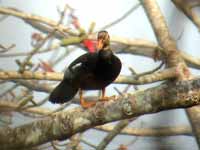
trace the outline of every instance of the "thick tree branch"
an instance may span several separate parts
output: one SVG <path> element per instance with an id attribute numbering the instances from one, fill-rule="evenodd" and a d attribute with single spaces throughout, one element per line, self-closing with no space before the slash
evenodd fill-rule
<path id="1" fill-rule="evenodd" d="M 51 117 L 36 121 L 29 124 L 12 129 L 13 128 L 4 129 L 3 127 L 0 131 L 0 147 L 2 150 L 6 149 L 23 148 L 27 147 L 34 146 L 54 140 L 58 139 L 63 140 L 69 137 L 78 132 L 81 132 L 89 128 L 106 123 L 118 120 L 134 117 L 144 114 L 153 113 L 164 110 L 176 108 L 181 108 L 190 107 L 195 105 L 200 104 L 200 78 L 188 81 L 180 81 L 176 83 L 171 83 L 163 84 L 159 86 L 142 91 L 137 92 L 132 94 L 128 94 L 122 97 L 121 96 L 116 99 L 109 101 L 105 103 L 101 102 L 97 103 L 97 105 L 89 109 L 85 110 L 81 108 L 77 108 L 67 111 L 58 113 Z"/>
<path id="2" fill-rule="evenodd" d="M 122 130 L 120 134 L 138 136 L 172 136 L 183 135 L 187 135 L 191 136 L 192 135 L 192 131 L 190 127 L 188 126 L 177 126 L 175 127 L 165 127 L 147 128 L 134 128 L 126 127 L 126 128 Z M 36 107 L 23 109 L 24 110 L 17 110 L 18 105 L 12 102 L 8 102 L 1 100 L 0 105 L 0 112 L 17 111 L 21 112 L 20 111 L 37 114 L 40 115 L 47 115 L 51 113 L 53 111 L 48 110 L 48 109 Z M 95 127 L 95 129 L 108 132 L 112 131 L 114 128 L 114 126 L 112 125 L 102 125 L 104 126 L 99 126 Z"/>

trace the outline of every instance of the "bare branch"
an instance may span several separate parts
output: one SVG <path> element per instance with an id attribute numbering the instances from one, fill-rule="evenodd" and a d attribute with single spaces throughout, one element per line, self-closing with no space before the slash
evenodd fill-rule
<path id="1" fill-rule="evenodd" d="M 37 107 L 33 108 L 29 108 L 21 109 L 22 110 L 18 109 L 16 108 L 18 108 L 18 104 L 17 104 L 13 102 L 9 102 L 1 100 L 0 103 L 0 112 L 16 111 L 21 112 L 19 111 L 29 112 L 27 113 L 32 113 L 40 115 L 45 115 L 51 112 L 50 110 Z"/>
<path id="2" fill-rule="evenodd" d="M 122 130 L 129 124 L 130 120 L 126 119 L 127 120 L 123 120 L 118 123 L 113 129 L 100 143 L 97 147 L 96 150 L 100 150 L 105 149 L 107 145 L 111 142 L 114 137 L 119 134 L 120 131 Z"/>
<path id="3" fill-rule="evenodd" d="M 152 74 L 145 75 L 136 79 L 134 77 L 130 76 L 121 75 L 116 79 L 114 83 L 121 84 L 143 84 L 155 82 L 164 80 L 168 79 L 173 78 L 176 76 L 176 68 L 171 68 L 156 72 Z M 16 71 L 0 71 L 0 79 L 3 80 L 23 79 L 28 80 L 32 79 L 37 80 L 50 80 L 59 81 L 63 79 L 63 73 L 47 72 L 37 72 L 25 71 L 22 73 L 20 73 Z"/>
<path id="4" fill-rule="evenodd" d="M 26 21 L 32 21 L 42 23 L 51 27 L 54 29 L 55 29 L 61 32 L 67 32 L 65 33 L 69 32 L 70 29 L 65 26 L 61 24 L 57 27 L 57 22 L 55 21 L 44 17 L 31 14 L 25 13 L 19 10 L 11 8 L 1 7 L 0 8 L 0 12 L 1 14 L 14 16 L 22 19 Z"/>
<path id="5" fill-rule="evenodd" d="M 175 126 L 171 127 L 164 127 L 148 128 L 134 128 L 126 127 L 126 128 L 122 130 L 120 134 L 130 135 L 137 136 L 157 136 L 155 137 L 164 136 L 170 136 L 185 135 L 192 136 L 192 129 L 188 126 Z M 112 131 L 114 128 L 114 126 L 112 125 L 102 125 L 104 126 L 99 126 L 95 127 L 95 129 L 108 132 Z"/>
<path id="6" fill-rule="evenodd" d="M 184 67 L 185 65 L 185 64 L 182 58 L 177 50 L 176 44 L 169 32 L 168 29 L 167 24 L 156 1 L 154 0 L 141 0 L 147 14 L 150 22 L 154 30 L 154 32 L 159 43 L 164 49 L 165 53 L 166 51 L 167 64 L 169 67 L 173 67 L 179 65 L 180 62 Z"/>
<path id="7" fill-rule="evenodd" d="M 178 9 L 180 9 L 191 21 L 195 24 L 198 29 L 199 31 L 200 29 L 200 20 L 199 16 L 192 11 L 191 7 L 188 2 L 181 0 L 172 0 L 172 1 Z"/>
<path id="8" fill-rule="evenodd" d="M 32 52 L 30 51 L 28 52 L 17 52 L 0 54 L 0 57 L 13 57 L 24 56 L 31 55 Z M 37 51 L 35 54 L 36 56 L 38 54 L 50 52 L 55 50 L 59 48 L 61 46 L 59 44 L 56 44 L 52 45 L 52 46 L 42 50 Z"/>
<path id="9" fill-rule="evenodd" d="M 191 136 L 192 135 L 192 131 L 190 127 L 188 126 L 176 126 L 174 127 L 165 127 L 147 128 L 134 128 L 126 127 L 126 128 L 122 130 L 120 134 L 130 135 L 137 136 L 168 136 L 187 135 Z M 1 100 L 0 105 L 0 112 L 4 112 L 16 110 L 16 109 L 18 105 L 12 102 L 8 102 L 4 101 Z M 25 112 L 34 113 L 40 115 L 46 115 L 51 113 L 51 110 L 50 110 L 43 108 L 36 107 L 34 108 L 28 108 L 21 110 Z M 114 126 L 112 125 L 101 125 L 103 126 L 98 126 L 93 129 L 95 129 L 108 132 L 112 131 L 114 128 Z"/>
<path id="10" fill-rule="evenodd" d="M 134 11 L 140 6 L 140 3 L 137 4 L 133 6 L 124 14 L 119 18 L 114 21 L 113 21 L 110 23 L 100 28 L 100 30 L 104 30 L 114 25 L 115 25 L 120 22 L 126 18 Z"/>

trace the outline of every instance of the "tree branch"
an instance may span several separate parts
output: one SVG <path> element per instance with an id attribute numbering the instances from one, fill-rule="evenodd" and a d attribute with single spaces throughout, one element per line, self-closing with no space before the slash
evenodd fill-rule
<path id="1" fill-rule="evenodd" d="M 13 129 L 11 128 L 6 129 L 4 128 L 0 129 L 0 147 L 2 150 L 7 149 L 22 148 L 39 145 L 56 139 L 63 140 L 71 136 L 76 133 L 81 132 L 97 125 L 102 125 L 102 124 L 118 120 L 135 117 L 144 114 L 153 113 L 164 110 L 176 108 L 183 108 L 190 107 L 195 105 L 200 104 L 200 78 L 188 81 L 180 81 L 175 84 L 171 83 L 163 84 L 159 86 L 142 91 L 137 92 L 132 94 L 128 94 L 122 97 L 122 95 L 116 99 L 105 102 L 99 102 L 93 107 L 89 109 L 85 110 L 81 108 L 75 108 L 71 110 L 66 111 L 57 113 L 51 117 L 36 121 Z"/>
<path id="2" fill-rule="evenodd" d="M 174 67 L 179 65 L 180 63 L 183 68 L 185 65 L 185 63 L 181 56 L 177 50 L 176 42 L 174 40 L 170 34 L 168 30 L 167 24 L 164 18 L 158 5 L 155 0 L 141 0 L 146 13 L 152 26 L 154 30 L 154 32 L 158 41 L 161 46 L 162 47 L 163 47 L 166 54 L 167 64 L 170 67 Z M 179 78 L 182 78 L 180 73 L 180 76 L 176 76 Z M 180 70 L 182 69 L 181 67 Z"/>
<path id="3" fill-rule="evenodd" d="M 133 128 L 127 127 L 121 131 L 122 132 L 118 134 L 130 135 L 137 136 L 168 136 L 187 135 L 191 136 L 192 135 L 192 131 L 190 127 L 188 126 L 178 126 L 174 127 L 165 127 L 147 128 Z M 53 112 L 48 109 L 36 107 L 32 107 L 34 108 L 26 108 L 22 110 L 18 110 L 20 111 L 37 114 L 40 115 L 47 115 Z M 12 102 L 9 102 L 1 100 L 0 104 L 0 108 L 1 112 L 13 111 L 17 109 L 18 105 Z M 113 131 L 114 127 L 113 125 L 101 125 L 103 126 L 99 126 L 95 127 L 95 129 L 108 132 Z"/>
<path id="4" fill-rule="evenodd" d="M 192 9 L 187 1 L 179 0 L 172 0 L 172 1 L 178 9 L 179 9 L 191 20 L 198 29 L 199 31 L 200 29 L 200 21 L 199 16 L 192 11 Z"/>
<path id="5" fill-rule="evenodd" d="M 183 135 L 187 135 L 192 136 L 192 129 L 188 126 L 174 126 L 172 127 L 163 127 L 147 128 L 140 128 L 126 127 L 126 128 L 122 130 L 120 134 L 128 135 L 139 136 L 154 136 L 158 137 L 163 136 L 172 136 Z M 103 126 L 99 126 L 95 127 L 95 129 L 103 131 L 111 132 L 114 128 L 114 126 L 110 125 L 101 125 Z"/>
<path id="6" fill-rule="evenodd" d="M 41 23 L 49 26 L 63 33 L 63 32 L 65 33 L 70 32 L 70 34 L 73 34 L 69 31 L 71 30 L 65 26 L 61 24 L 57 27 L 57 22 L 55 21 L 44 17 L 31 14 L 25 13 L 21 11 L 14 8 L 12 8 L 0 7 L 0 12 L 1 14 L 14 16 L 22 19 L 25 21 L 32 21 Z"/>
<path id="7" fill-rule="evenodd" d="M 25 112 L 32 113 L 40 115 L 45 115 L 51 113 L 51 111 L 47 109 L 36 107 L 22 109 L 24 108 L 21 109 L 18 109 L 18 104 L 14 103 L 15 102 L 10 102 L 1 100 L 0 103 L 0 112 L 4 112 L 15 111 L 13 110 L 20 112 Z"/>
<path id="8" fill-rule="evenodd" d="M 120 131 L 124 129 L 130 122 L 130 120 L 126 119 L 124 120 L 123 120 L 118 123 L 117 124 L 113 129 L 113 130 L 109 132 L 107 136 L 103 139 L 97 147 L 96 150 L 101 150 L 106 148 L 106 147 L 112 140 L 114 138 L 118 135 Z"/>
<path id="9" fill-rule="evenodd" d="M 114 83 L 121 84 L 142 84 L 151 83 L 168 79 L 174 78 L 176 75 L 176 68 L 171 68 L 167 69 L 150 74 L 145 75 L 140 77 L 137 79 L 132 76 L 129 76 L 121 75 L 116 79 Z M 22 73 L 15 71 L 0 71 L 0 79 L 3 80 L 13 80 L 20 79 L 31 80 L 29 79 L 36 80 L 48 80 L 59 81 L 63 79 L 63 73 L 49 72 L 37 72 L 25 71 Z M 46 91 L 49 91 L 49 89 L 43 86 L 40 86 L 40 89 L 45 88 L 42 90 Z M 31 83 L 27 83 L 23 81 L 19 81 L 25 85 L 27 84 L 31 85 Z M 34 85 L 33 89 L 35 87 Z"/>

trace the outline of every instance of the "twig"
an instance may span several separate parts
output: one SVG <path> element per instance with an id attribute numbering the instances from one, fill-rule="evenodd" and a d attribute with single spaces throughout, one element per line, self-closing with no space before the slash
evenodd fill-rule
<path id="1" fill-rule="evenodd" d="M 73 35 L 75 34 L 69 31 L 71 30 L 67 27 L 61 24 L 57 27 L 57 22 L 55 21 L 44 17 L 31 14 L 25 13 L 19 10 L 11 8 L 1 7 L 0 8 L 0 13 L 2 14 L 14 16 L 22 19 L 26 21 L 27 22 L 31 21 L 31 22 L 33 21 L 37 23 L 38 23 L 38 22 L 49 26 L 54 29 L 59 30 L 57 31 L 61 32 L 69 33 Z"/>
<path id="2" fill-rule="evenodd" d="M 31 55 L 32 51 L 28 52 L 22 52 L 10 53 L 6 54 L 4 53 L 5 54 L 0 54 L 0 57 L 13 57 L 24 56 Z M 35 55 L 39 54 L 53 51 L 60 47 L 60 45 L 58 44 L 54 44 L 53 46 L 49 47 L 46 49 L 40 50 L 35 53 Z"/>
<path id="3" fill-rule="evenodd" d="M 19 72 L 24 72 L 26 66 L 29 62 L 31 58 L 32 58 L 34 54 L 38 52 L 43 45 L 45 44 L 48 39 L 54 35 L 54 34 L 58 29 L 56 28 L 44 38 L 40 42 L 31 52 L 31 54 L 27 56 L 23 63 L 21 63 L 20 67 Z M 57 27 L 61 24 L 64 18 L 66 9 L 68 8 L 66 7 L 65 7 L 63 12 L 61 14 L 60 19 L 56 26 Z"/>
<path id="4" fill-rule="evenodd" d="M 139 78 L 142 76 L 154 73 L 155 72 L 161 68 L 164 64 L 164 62 L 162 62 L 159 66 L 149 71 L 141 73 L 135 75 L 134 78 L 138 79 Z M 132 72 L 132 68 L 128 68 L 131 70 Z"/>
<path id="5" fill-rule="evenodd" d="M 99 30 L 104 30 L 114 25 L 115 25 L 120 22 L 126 18 L 134 11 L 142 4 L 139 3 L 133 6 L 125 13 L 117 19 L 106 25 L 100 28 Z"/>
<path id="6" fill-rule="evenodd" d="M 70 102 L 67 102 L 63 104 L 58 108 L 53 111 L 49 112 L 50 113 L 43 115 L 45 116 L 40 116 L 43 117 L 50 116 L 56 113 L 61 111 L 67 107 L 72 103 L 72 101 L 68 101 Z"/>
<path id="7" fill-rule="evenodd" d="M 51 112 L 50 110 L 42 108 L 37 107 L 33 108 L 22 109 L 20 110 L 18 109 L 17 111 L 18 104 L 14 102 L 10 102 L 1 100 L 0 103 L 0 109 L 1 107 L 0 112 L 16 111 L 19 112 L 23 111 L 21 112 L 25 112 L 41 115 L 45 115 Z"/>
<path id="8" fill-rule="evenodd" d="M 52 35 L 53 37 L 54 32 L 52 32 L 52 33 L 46 36 L 43 40 L 44 41 L 40 41 L 42 42 L 40 43 L 31 51 L 30 55 L 27 56 L 23 63 L 20 64 L 20 67 L 19 72 L 21 72 L 21 73 L 25 71 L 26 64 L 27 65 L 30 61 L 30 60 L 33 56 L 34 55 L 35 55 L 46 42 Z"/>
<path id="9" fill-rule="evenodd" d="M 82 136 L 82 133 L 78 134 L 73 135 L 70 139 L 70 141 L 67 145 L 72 149 L 70 150 L 82 150 L 82 149 L 80 145 L 81 140 Z"/>
<path id="10" fill-rule="evenodd" d="M 97 147 L 96 150 L 100 150 L 105 149 L 107 145 L 111 142 L 116 135 L 118 135 L 121 130 L 122 130 L 129 124 L 130 120 L 122 120 L 124 121 L 120 121 L 113 129 L 100 143 Z"/>
<path id="11" fill-rule="evenodd" d="M 38 107 L 42 105 L 46 102 L 48 101 L 49 97 L 47 97 L 45 98 L 39 102 L 38 102 L 34 105 L 30 105 L 23 108 L 25 109 Z"/>
<path id="12" fill-rule="evenodd" d="M 0 49 L 3 49 L 1 50 L 0 51 L 0 53 L 4 53 L 10 51 L 8 50 L 12 50 L 12 48 L 13 48 L 17 45 L 13 44 L 9 46 L 7 47 L 6 47 L 0 44 Z"/>
<path id="13" fill-rule="evenodd" d="M 17 84 L 13 85 L 13 86 L 2 93 L 0 94 L 0 98 L 4 97 L 3 96 L 17 88 L 19 85 L 20 84 Z"/>
<path id="14" fill-rule="evenodd" d="M 56 146 L 53 140 L 51 143 L 51 147 L 52 146 L 54 150 L 62 150 Z"/>
<path id="15" fill-rule="evenodd" d="M 20 110 L 22 108 L 29 102 L 33 99 L 33 96 L 32 95 L 28 95 L 28 96 L 21 100 L 18 104 L 17 110 L 18 108 Z"/>
<path id="16" fill-rule="evenodd" d="M 121 134 L 127 135 L 140 136 L 151 136 L 155 137 L 166 136 L 174 136 L 181 135 L 192 136 L 192 131 L 191 127 L 187 126 L 174 126 L 172 127 L 165 127 L 147 128 L 135 128 L 127 127 L 123 129 L 120 133 Z M 98 126 L 93 129 L 95 129 L 108 132 L 112 131 L 114 128 L 114 126 L 112 125 L 104 125 L 102 126 Z"/>
<path id="17" fill-rule="evenodd" d="M 82 138 L 81 141 L 83 143 L 95 149 L 97 148 L 97 146 L 93 144 Z"/>
<path id="18" fill-rule="evenodd" d="M 47 92 L 48 93 L 52 91 L 53 87 L 48 84 L 36 83 L 38 82 L 32 81 L 18 80 L 10 80 L 13 82 L 22 85 L 20 86 L 24 86 L 30 89 L 31 90 L 33 90 L 41 92 Z"/>

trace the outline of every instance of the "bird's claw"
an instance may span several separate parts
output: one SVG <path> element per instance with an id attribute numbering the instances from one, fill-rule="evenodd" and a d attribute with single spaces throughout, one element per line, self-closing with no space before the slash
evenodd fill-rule
<path id="1" fill-rule="evenodd" d="M 81 100 L 81 106 L 86 109 L 92 107 L 97 103 L 93 101 L 89 101 Z"/>

